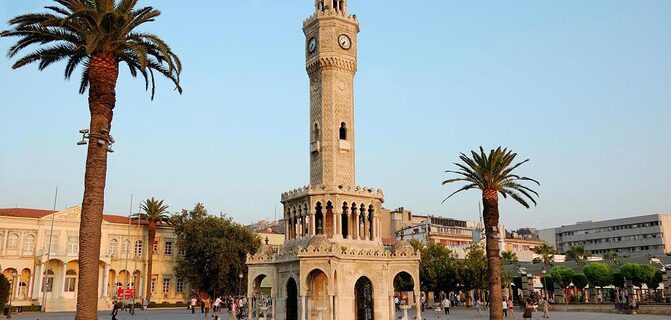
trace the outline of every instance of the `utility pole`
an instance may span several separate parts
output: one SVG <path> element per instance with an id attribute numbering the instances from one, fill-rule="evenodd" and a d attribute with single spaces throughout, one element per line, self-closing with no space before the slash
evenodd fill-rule
<path id="1" fill-rule="evenodd" d="M 53 232 L 56 209 L 56 205 L 58 193 L 58 187 L 57 185 L 54 198 L 52 218 L 51 222 L 47 254 L 47 258 L 44 264 L 44 268 L 42 278 L 43 286 L 41 289 L 43 290 L 41 311 L 44 312 L 46 311 L 46 294 L 48 290 L 53 290 L 53 288 L 48 288 L 48 284 L 45 281 L 45 275 L 47 275 L 47 268 L 50 258 L 53 236 Z"/>

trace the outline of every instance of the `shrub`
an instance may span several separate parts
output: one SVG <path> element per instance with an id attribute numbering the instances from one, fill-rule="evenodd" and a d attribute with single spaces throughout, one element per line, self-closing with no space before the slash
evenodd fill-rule
<path id="1" fill-rule="evenodd" d="M 588 283 L 587 277 L 582 273 L 575 273 L 572 278 L 572 281 L 575 287 L 582 289 L 586 287 Z"/>
<path id="2" fill-rule="evenodd" d="M 648 264 L 641 264 L 627 263 L 621 266 L 620 271 L 623 275 L 626 280 L 631 281 L 634 286 L 640 287 L 644 283 L 648 284 L 652 284 L 654 280 L 655 274 L 657 270 L 656 268 Z M 653 286 L 657 288 L 657 285 Z"/>
<path id="3" fill-rule="evenodd" d="M 551 273 L 550 271 L 551 276 L 556 284 L 561 288 L 565 288 L 571 283 L 574 272 L 572 269 L 565 267 L 559 266 L 552 268 Z"/>
<path id="4" fill-rule="evenodd" d="M 588 282 L 593 286 L 600 287 L 608 286 L 613 284 L 613 270 L 607 265 L 603 263 L 593 263 L 586 265 L 583 269 L 584 274 L 587 278 Z"/>

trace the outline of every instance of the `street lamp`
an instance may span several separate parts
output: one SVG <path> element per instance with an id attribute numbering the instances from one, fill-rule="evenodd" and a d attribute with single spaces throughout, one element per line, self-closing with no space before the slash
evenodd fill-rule
<path id="1" fill-rule="evenodd" d="M 138 283 L 137 278 L 139 274 L 137 269 L 133 273 L 133 289 L 132 300 L 131 311 L 131 315 L 134 315 L 135 313 L 135 298 L 137 291 Z"/>
<path id="2" fill-rule="evenodd" d="M 545 298 L 548 299 L 549 299 L 548 293 L 547 282 L 545 275 L 547 271 L 544 267 L 542 270 L 543 278 L 542 276 L 542 280 L 545 293 Z"/>
<path id="3" fill-rule="evenodd" d="M 12 280 L 10 287 L 9 307 L 8 311 L 7 318 L 11 318 L 11 313 L 13 297 L 14 287 L 16 284 L 16 279 L 18 274 L 15 270 L 11 272 Z"/>
<path id="4" fill-rule="evenodd" d="M 241 283 L 244 276 L 242 272 L 239 275 L 239 280 L 238 293 L 238 297 L 242 296 L 241 295 Z"/>

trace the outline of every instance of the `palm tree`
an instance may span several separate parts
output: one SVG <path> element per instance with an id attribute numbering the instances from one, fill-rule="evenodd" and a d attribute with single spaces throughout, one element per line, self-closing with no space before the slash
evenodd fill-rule
<path id="1" fill-rule="evenodd" d="M 167 214 L 168 205 L 163 204 L 164 200 L 156 200 L 152 197 L 151 199 L 147 199 L 142 203 L 141 208 L 145 213 L 137 213 L 134 217 L 147 221 L 148 235 L 148 242 L 147 247 L 148 251 L 147 274 L 147 287 L 145 291 L 146 293 L 145 299 L 149 302 L 151 298 L 151 285 L 152 273 L 154 246 L 157 227 L 159 223 L 168 223 L 169 217 Z"/>
<path id="2" fill-rule="evenodd" d="M 534 254 L 535 253 L 541 256 L 540 257 L 543 263 L 546 267 L 550 266 L 554 260 L 554 254 L 556 253 L 554 247 L 551 246 L 546 243 L 543 243 L 543 244 L 534 248 L 533 247 Z"/>
<path id="3" fill-rule="evenodd" d="M 529 161 L 528 159 L 517 163 L 513 163 L 517 154 L 505 148 L 500 147 L 486 154 L 481 146 L 479 152 L 471 151 L 471 158 L 462 152 L 459 159 L 464 163 L 454 163 L 459 169 L 455 171 L 449 170 L 445 172 L 456 174 L 461 177 L 443 181 L 443 185 L 458 182 L 465 182 L 466 184 L 448 196 L 443 202 L 455 194 L 465 190 L 476 189 L 481 190 L 483 206 L 483 215 L 485 227 L 486 247 L 488 263 L 489 287 L 491 298 L 490 319 L 502 320 L 502 305 L 496 302 L 502 300 L 501 287 L 501 275 L 498 244 L 499 234 L 499 224 L 498 193 L 505 198 L 509 196 L 525 207 L 530 208 L 529 201 L 536 205 L 534 196 L 538 197 L 538 193 L 522 183 L 533 182 L 539 185 L 536 180 L 514 174 L 513 171 L 523 164 Z"/>
<path id="4" fill-rule="evenodd" d="M 566 257 L 566 260 L 575 260 L 576 264 L 579 266 L 584 264 L 589 257 L 591 257 L 591 252 L 585 250 L 583 246 L 577 245 L 573 245 L 570 250 L 569 250 L 565 253 Z"/>
<path id="5" fill-rule="evenodd" d="M 113 141 L 110 136 L 111 125 L 116 99 L 116 87 L 120 63 L 126 63 L 132 76 L 143 75 L 147 90 L 151 81 L 152 99 L 154 95 L 154 72 L 158 73 L 170 79 L 181 94 L 180 80 L 181 62 L 165 42 L 156 35 L 134 31 L 140 26 L 155 19 L 161 13 L 151 7 L 136 8 L 137 0 L 69 0 L 54 0 L 58 5 L 44 7 L 49 11 L 41 13 L 30 13 L 18 16 L 10 20 L 11 29 L 0 32 L 0 37 L 19 37 L 17 41 L 9 50 L 7 55 L 11 58 L 33 45 L 33 51 L 18 59 L 13 65 L 14 70 L 36 62 L 40 71 L 58 61 L 67 61 L 64 76 L 69 79 L 78 66 L 83 66 L 79 91 L 82 95 L 87 89 L 90 115 L 89 138 L 95 142 L 88 144 L 79 237 L 80 245 L 79 258 L 80 262 L 76 319 L 96 319 L 102 214 L 104 206 L 104 194 L 109 144 Z"/>
<path id="6" fill-rule="evenodd" d="M 504 265 L 508 265 L 517 264 L 519 261 L 517 256 L 516 253 L 509 250 L 501 252 L 501 261 L 502 261 Z"/>
<path id="7" fill-rule="evenodd" d="M 619 260 L 618 259 L 619 257 L 616 251 L 611 250 L 603 254 L 603 259 L 607 261 L 608 261 L 609 264 L 619 264 Z"/>

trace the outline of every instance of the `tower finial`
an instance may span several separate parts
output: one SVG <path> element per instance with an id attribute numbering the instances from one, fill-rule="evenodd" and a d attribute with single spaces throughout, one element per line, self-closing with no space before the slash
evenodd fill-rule
<path id="1" fill-rule="evenodd" d="M 339 12 L 345 14 L 347 11 L 347 0 L 315 0 L 315 8 L 316 12 L 330 11 L 334 11 Z"/>

